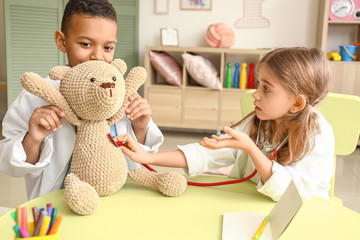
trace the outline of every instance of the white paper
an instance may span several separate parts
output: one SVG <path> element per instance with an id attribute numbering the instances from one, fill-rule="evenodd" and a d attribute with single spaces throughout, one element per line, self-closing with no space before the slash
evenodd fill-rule
<path id="1" fill-rule="evenodd" d="M 261 236 L 261 240 L 267 240 L 278 239 L 296 214 L 303 202 L 301 197 L 293 181 L 291 181 L 286 191 L 270 212 L 270 220 L 265 227 Z M 223 216 L 223 223 L 222 240 L 247 240 L 252 239 L 267 214 L 266 213 L 248 212 L 225 212 Z"/>
<path id="2" fill-rule="evenodd" d="M 263 213 L 251 212 L 225 212 L 223 216 L 223 223 L 222 240 L 251 240 L 257 231 L 267 214 Z M 261 240 L 273 240 L 272 236 L 271 229 L 269 221 L 263 231 L 261 236 Z"/>

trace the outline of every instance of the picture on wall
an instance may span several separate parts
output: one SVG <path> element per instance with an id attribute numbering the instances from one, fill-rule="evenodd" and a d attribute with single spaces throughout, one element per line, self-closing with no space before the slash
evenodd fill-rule
<path id="1" fill-rule="evenodd" d="M 208 11 L 212 10 L 212 0 L 181 0 L 180 3 L 180 9 L 183 10 L 208 10 Z"/>

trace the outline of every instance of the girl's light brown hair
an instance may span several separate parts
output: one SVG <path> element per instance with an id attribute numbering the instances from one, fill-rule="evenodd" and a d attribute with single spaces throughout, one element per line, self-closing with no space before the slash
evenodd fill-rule
<path id="1" fill-rule="evenodd" d="M 275 120 L 265 120 L 261 122 L 260 137 L 263 142 L 267 138 L 270 143 L 280 142 L 288 136 L 288 141 L 279 151 L 273 160 L 283 165 L 286 165 L 302 159 L 314 146 L 315 136 L 313 133 L 319 129 L 315 107 L 327 94 L 328 90 L 329 74 L 327 61 L 320 50 L 313 48 L 305 48 L 297 47 L 295 48 L 280 48 L 270 52 L 261 59 L 257 67 L 259 69 L 265 66 L 277 77 L 284 88 L 291 94 L 295 96 L 302 95 L 306 98 L 306 105 L 304 109 L 294 114 L 289 113 L 286 119 L 275 128 Z M 250 132 L 250 137 L 254 142 L 257 136 L 259 120 L 253 111 L 246 117 L 252 117 Z"/>

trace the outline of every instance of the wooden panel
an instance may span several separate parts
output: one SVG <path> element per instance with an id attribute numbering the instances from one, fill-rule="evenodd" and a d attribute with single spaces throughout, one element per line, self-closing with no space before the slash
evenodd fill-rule
<path id="1" fill-rule="evenodd" d="M 241 113 L 240 99 L 244 91 L 238 90 L 225 90 L 222 92 L 221 105 L 220 123 L 221 129 L 222 129 L 225 125 L 230 126 L 238 122 L 242 118 Z"/>
<path id="2" fill-rule="evenodd" d="M 163 127 L 179 127 L 181 120 L 181 109 L 182 89 L 174 87 L 149 87 L 148 92 L 148 100 L 151 106 L 152 110 L 152 117 L 154 121 L 158 126 Z"/>
<path id="3" fill-rule="evenodd" d="M 33 72 L 37 73 L 43 77 L 46 77 L 50 68 L 55 66 L 64 64 L 64 54 L 59 51 L 54 42 L 54 32 L 59 28 L 61 20 L 61 13 L 63 8 L 62 1 L 53 0 L 49 1 L 43 0 L 34 0 L 30 1 L 20 0 L 8 0 L 4 1 L 5 19 L 6 45 L 7 89 L 8 105 L 10 105 L 22 89 L 20 82 L 20 76 L 25 72 Z"/>
<path id="4" fill-rule="evenodd" d="M 110 0 L 111 3 L 116 11 L 117 15 L 117 24 L 118 28 L 117 33 L 117 38 L 118 42 L 115 51 L 115 58 L 120 58 L 126 62 L 128 69 L 128 73 L 131 68 L 138 66 L 138 6 L 139 8 L 138 0 Z"/>
<path id="5" fill-rule="evenodd" d="M 184 96 L 184 110 L 183 127 L 190 127 L 202 129 L 217 129 L 218 125 L 218 116 L 219 96 L 220 92 L 218 91 L 206 89 L 202 90 L 192 89 L 186 89 Z"/>
<path id="6" fill-rule="evenodd" d="M 357 62 L 329 62 L 330 75 L 331 77 L 329 88 L 331 93 L 332 92 L 355 95 L 360 96 L 360 62 L 356 61 Z"/>

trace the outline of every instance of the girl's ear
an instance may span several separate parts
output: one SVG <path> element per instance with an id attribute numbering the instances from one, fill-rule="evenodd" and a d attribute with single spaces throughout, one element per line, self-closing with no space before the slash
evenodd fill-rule
<path id="1" fill-rule="evenodd" d="M 66 52 L 65 37 L 64 33 L 62 31 L 58 30 L 57 30 L 54 35 L 55 42 L 57 46 L 57 47 L 60 51 L 64 53 Z"/>
<path id="2" fill-rule="evenodd" d="M 291 113 L 296 113 L 302 110 L 303 110 L 306 105 L 306 100 L 304 96 L 305 95 L 297 95 L 294 103 L 291 107 L 290 110 Z"/>

